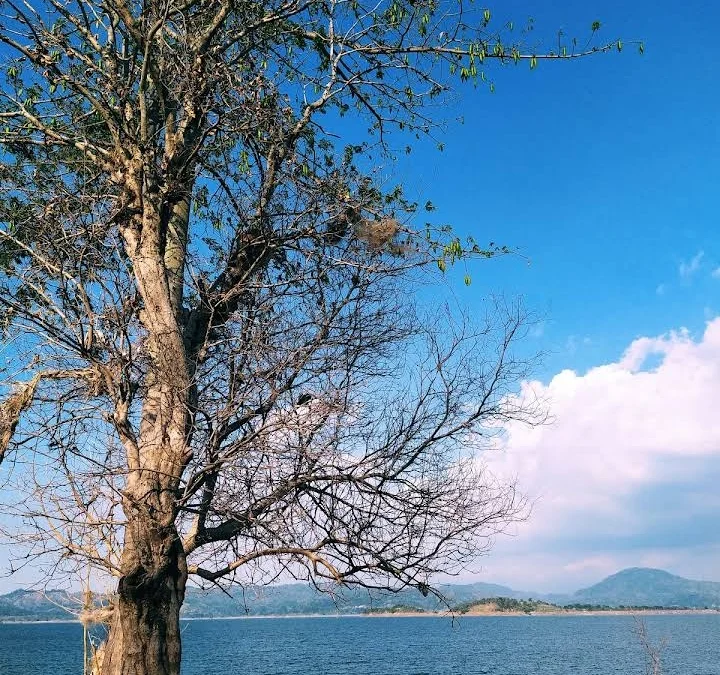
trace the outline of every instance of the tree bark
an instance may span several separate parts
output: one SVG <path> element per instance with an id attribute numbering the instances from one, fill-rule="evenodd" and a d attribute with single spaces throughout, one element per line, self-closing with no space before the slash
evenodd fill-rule
<path id="1" fill-rule="evenodd" d="M 164 527 L 148 518 L 141 518 L 136 514 L 126 534 L 126 545 L 123 555 L 123 569 L 131 568 L 119 581 L 114 614 L 107 639 L 98 658 L 97 675 L 179 675 L 181 658 L 180 610 L 184 599 L 187 576 L 185 556 L 179 537 L 173 525 Z"/>
<path id="2" fill-rule="evenodd" d="M 161 232 L 165 230 L 159 214 L 164 210 L 151 200 L 138 198 L 137 203 L 144 205 L 142 219 L 124 230 L 123 235 L 144 305 L 141 320 L 147 332 L 147 349 L 153 363 L 146 377 L 138 441 L 128 454 L 128 475 L 123 497 L 123 509 L 126 521 L 115 608 L 107 640 L 100 655 L 99 675 L 179 675 L 181 656 L 180 611 L 184 598 L 187 578 L 186 556 L 175 524 L 177 488 L 187 459 L 189 378 L 183 340 L 178 320 L 181 312 L 184 232 L 180 217 L 168 254 L 173 269 L 168 269 L 162 255 Z"/>

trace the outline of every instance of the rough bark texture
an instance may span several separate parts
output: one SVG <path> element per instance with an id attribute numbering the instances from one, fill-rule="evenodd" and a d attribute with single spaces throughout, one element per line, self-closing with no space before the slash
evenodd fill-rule
<path id="1" fill-rule="evenodd" d="M 132 528 L 135 541 L 126 547 L 126 556 L 135 567 L 133 572 L 122 577 L 119 582 L 114 620 L 111 625 L 108 640 L 103 649 L 100 675 L 176 675 L 180 672 L 181 644 L 179 613 L 184 598 L 187 575 L 184 553 L 173 527 L 158 529 L 156 523 L 136 518 Z"/>
<path id="2" fill-rule="evenodd" d="M 187 457 L 188 396 L 190 388 L 185 349 L 178 320 L 182 299 L 182 286 L 172 274 L 182 276 L 182 256 L 170 255 L 174 265 L 170 271 L 163 260 L 160 233 L 168 228 L 168 217 L 162 218 L 162 210 L 142 193 L 138 183 L 136 201 L 141 217 L 124 230 L 123 234 L 144 306 L 141 318 L 148 335 L 148 350 L 153 362 L 143 406 L 138 440 L 128 458 L 129 473 L 122 505 L 126 520 L 124 543 L 114 616 L 101 657 L 100 675 L 179 675 L 181 654 L 180 615 L 188 573 L 184 550 L 175 523 L 177 513 L 176 494 Z M 182 218 L 172 217 L 175 237 L 184 226 Z"/>

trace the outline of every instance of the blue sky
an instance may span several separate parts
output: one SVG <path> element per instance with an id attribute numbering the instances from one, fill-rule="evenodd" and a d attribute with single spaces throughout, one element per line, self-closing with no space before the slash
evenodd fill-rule
<path id="1" fill-rule="evenodd" d="M 620 54 L 603 55 L 572 63 L 543 63 L 533 72 L 525 64 L 496 71 L 496 93 L 466 86 L 456 107 L 466 124 L 450 124 L 443 140 L 447 149 L 441 154 L 430 147 L 416 150 L 403 168 L 408 188 L 431 195 L 442 219 L 476 235 L 481 242 L 489 239 L 520 249 L 532 263 L 511 259 L 474 266 L 475 293 L 490 287 L 523 294 L 532 307 L 548 316 L 542 347 L 565 352 L 547 360 L 547 366 L 584 368 L 616 355 L 637 335 L 656 334 L 680 325 L 701 329 L 707 309 L 717 305 L 718 281 L 699 274 L 680 279 L 679 267 L 703 251 L 702 266 L 720 265 L 717 237 L 720 133 L 717 77 L 720 49 L 712 32 L 720 19 L 720 9 L 711 2 L 655 2 L 535 2 L 536 34 L 551 35 L 558 26 L 582 36 L 596 17 L 603 22 L 601 37 L 644 40 L 647 49 L 641 58 L 630 46 Z M 564 347 L 570 336 L 592 340 L 569 355 Z M 524 17 L 523 3 L 506 3 L 508 16 Z"/>
<path id="2" fill-rule="evenodd" d="M 720 580 L 720 500 L 715 493 L 720 474 L 720 433 L 714 407 L 720 375 L 720 280 L 719 204 L 720 186 L 720 43 L 717 39 L 720 6 L 713 2 L 650 0 L 589 2 L 549 0 L 532 3 L 536 39 L 551 42 L 558 28 L 583 38 L 596 18 L 603 23 L 601 38 L 644 41 L 644 56 L 629 44 L 624 51 L 568 63 L 541 63 L 533 72 L 524 64 L 494 70 L 495 94 L 466 84 L 452 103 L 436 112 L 448 121 L 440 154 L 432 143 L 418 144 L 410 156 L 401 155 L 393 176 L 404 183 L 409 195 L 438 206 L 436 217 L 483 242 L 496 241 L 523 254 L 471 265 L 473 283 L 467 290 L 459 280 L 438 291 L 453 294 L 472 310 L 479 311 L 492 291 L 521 297 L 542 319 L 528 339 L 526 350 L 547 353 L 531 386 L 546 395 L 557 424 L 537 430 L 511 429 L 507 446 L 488 460 L 499 474 L 516 477 L 536 503 L 533 518 L 510 539 L 499 540 L 493 553 L 479 564 L 477 578 L 540 591 L 565 591 L 590 583 L 627 565 L 655 565 L 686 576 Z M 521 23 L 528 15 L 528 2 L 506 1 L 494 14 Z M 0 579 L 0 593 L 21 582 Z"/>
<path id="3" fill-rule="evenodd" d="M 526 437 L 519 430 L 500 458 L 490 458 L 491 465 L 516 477 L 537 502 L 532 520 L 479 565 L 479 578 L 543 591 L 576 589 L 630 564 L 660 566 L 683 575 L 720 581 L 720 533 L 716 525 L 720 504 L 715 494 L 720 471 L 720 433 L 713 423 L 717 359 L 713 321 L 720 309 L 720 247 L 718 239 L 720 182 L 720 46 L 715 35 L 720 19 L 720 5 L 708 2 L 642 2 L 533 2 L 537 37 L 552 36 L 558 27 L 582 38 L 595 18 L 603 23 L 601 38 L 642 39 L 646 52 L 640 57 L 634 48 L 571 63 L 542 63 L 533 72 L 524 64 L 494 71 L 495 94 L 465 86 L 454 105 L 442 111 L 448 122 L 442 154 L 429 143 L 399 161 L 399 174 L 421 203 L 430 198 L 438 208 L 437 216 L 483 242 L 494 241 L 518 249 L 530 261 L 514 256 L 472 265 L 473 285 L 465 291 L 460 282 L 444 289 L 478 312 L 490 291 L 522 296 L 529 308 L 543 317 L 525 346 L 548 354 L 535 374 L 557 420 L 556 426 Z M 501 14 L 520 23 L 527 15 L 527 3 L 505 2 Z M 580 405 L 590 391 L 597 392 L 593 402 Z M 666 339 L 633 344 L 639 337 Z M 617 419 L 626 413 L 629 417 L 618 431 Z M 575 380 L 559 375 L 568 369 L 575 372 Z M 639 365 L 626 356 L 641 352 Z"/>

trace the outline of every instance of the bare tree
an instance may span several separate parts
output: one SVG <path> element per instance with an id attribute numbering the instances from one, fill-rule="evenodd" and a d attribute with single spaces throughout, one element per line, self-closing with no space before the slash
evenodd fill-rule
<path id="1" fill-rule="evenodd" d="M 514 486 L 495 483 L 471 454 L 510 419 L 536 420 L 535 414 L 510 394 L 524 370 L 511 349 L 523 330 L 522 316 L 514 309 L 474 329 L 443 316 L 422 317 L 412 304 L 412 287 L 459 258 L 497 253 L 418 223 L 417 208 L 375 170 L 391 129 L 420 134 L 433 130 L 425 103 L 447 91 L 452 78 L 484 80 L 483 63 L 569 58 L 600 51 L 559 45 L 556 53 L 526 51 L 492 28 L 490 13 L 452 1 L 280 0 L 262 3 L 232 0 L 2 0 L 0 14 L 4 82 L 1 89 L 0 316 L 10 358 L 3 378 L 10 388 L 0 412 L 0 458 L 23 494 L 12 509 L 25 522 L 23 560 L 43 555 L 54 572 L 91 567 L 118 580 L 101 669 L 102 675 L 176 675 L 180 664 L 179 614 L 190 575 L 205 583 L 281 576 L 394 589 L 410 583 L 426 593 L 435 572 L 454 572 L 488 547 L 493 534 L 524 513 Z M 334 133 L 348 112 L 370 122 L 368 141 L 342 146 Z"/>
<path id="2" fill-rule="evenodd" d="M 662 662 L 662 654 L 668 644 L 668 638 L 662 638 L 659 643 L 654 644 L 648 633 L 646 623 L 642 618 L 635 616 L 634 619 L 635 625 L 633 631 L 643 650 L 645 658 L 645 669 L 646 675 L 662 675 L 663 671 Z"/>

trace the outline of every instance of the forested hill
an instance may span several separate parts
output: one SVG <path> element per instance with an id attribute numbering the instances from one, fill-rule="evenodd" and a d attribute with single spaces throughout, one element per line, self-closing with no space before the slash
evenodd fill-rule
<path id="1" fill-rule="evenodd" d="M 0 596 L 0 620 L 16 620 L 37 621 L 69 619 L 73 619 L 74 615 L 68 609 L 77 612 L 81 604 L 80 596 L 57 590 L 43 591 L 17 590 L 8 594 Z"/>
<path id="2" fill-rule="evenodd" d="M 190 588 L 182 614 L 188 618 L 256 615 L 363 613 L 398 607 L 431 610 L 464 606 L 481 599 L 501 597 L 505 598 L 547 600 L 562 605 L 635 606 L 708 608 L 720 608 L 720 583 L 685 579 L 661 570 L 634 568 L 621 571 L 590 587 L 569 595 L 545 595 L 514 590 L 504 586 L 482 583 L 440 586 L 448 604 L 443 604 L 434 596 L 423 597 L 417 590 L 406 590 L 397 594 L 370 594 L 364 589 L 343 589 L 335 595 L 323 594 L 304 584 L 290 584 L 259 588 L 233 589 L 232 597 L 218 589 L 206 592 Z M 80 596 L 59 590 L 45 591 L 18 590 L 0 597 L 0 620 L 46 620 L 73 619 L 81 604 Z"/>
<path id="3" fill-rule="evenodd" d="M 418 590 L 410 589 L 394 594 L 382 594 L 357 588 L 346 588 L 333 595 L 318 592 L 309 586 L 300 584 L 284 585 L 233 591 L 233 599 L 216 591 L 204 593 L 191 588 L 186 602 L 185 617 L 204 616 L 306 614 L 363 613 L 372 610 L 401 606 L 430 610 L 435 610 L 485 597 L 520 597 L 524 594 L 504 586 L 482 583 L 459 585 L 443 585 L 439 589 L 446 599 L 446 604 L 431 594 L 425 598 Z"/>
<path id="4" fill-rule="evenodd" d="M 194 588 L 189 588 L 182 614 L 188 618 L 254 615 L 363 613 L 373 609 L 391 608 L 401 604 L 427 610 L 432 610 L 464 603 L 483 597 L 519 597 L 523 594 L 504 586 L 484 583 L 441 586 L 441 591 L 446 594 L 447 605 L 432 595 L 425 597 L 412 588 L 396 594 L 371 594 L 365 589 L 345 588 L 334 594 L 321 593 L 304 584 L 290 584 L 265 587 L 237 588 L 231 590 L 230 595 L 218 589 L 205 592 Z M 17 590 L 0 597 L 0 620 L 71 620 L 80 609 L 82 602 L 79 594 L 58 590 L 43 591 Z"/>
<path id="5" fill-rule="evenodd" d="M 720 607 L 720 582 L 690 580 L 658 569 L 640 568 L 629 568 L 612 575 L 591 587 L 579 590 L 571 596 L 570 602 L 575 603 L 635 606 L 644 605 L 674 607 L 713 608 Z"/>

